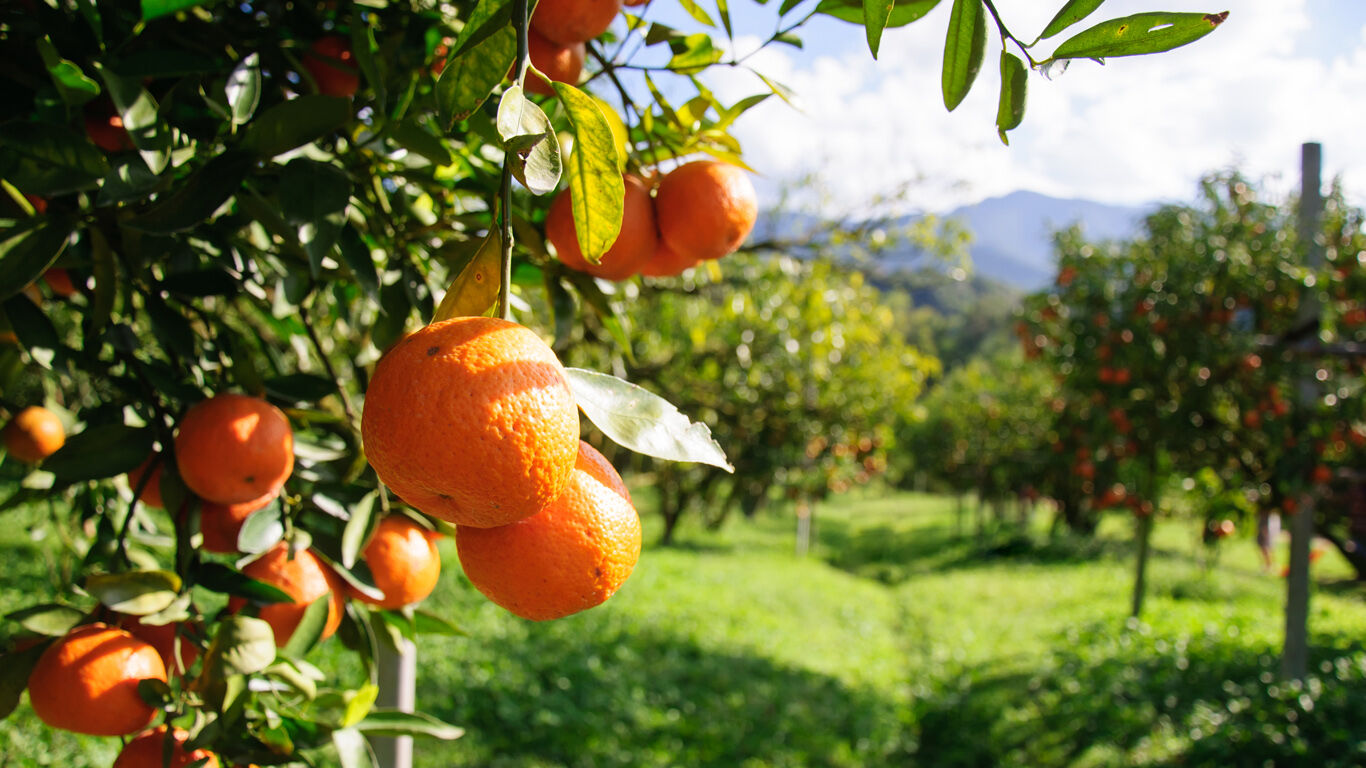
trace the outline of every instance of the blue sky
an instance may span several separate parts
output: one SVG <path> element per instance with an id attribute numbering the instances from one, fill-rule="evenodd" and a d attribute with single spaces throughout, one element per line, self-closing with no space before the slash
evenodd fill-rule
<path id="1" fill-rule="evenodd" d="M 1201 173 L 1236 165 L 1277 192 L 1295 187 L 1300 143 L 1309 139 L 1323 142 L 1327 176 L 1341 175 L 1354 201 L 1366 198 L 1366 1 L 1349 0 L 1110 0 L 1077 29 L 1101 19 L 1143 11 L 1232 11 L 1229 21 L 1212 35 L 1188 47 L 1156 56 L 1112 59 L 1104 66 L 1080 61 L 1054 82 L 1032 74 L 1025 124 L 1011 135 L 1011 148 L 1001 147 L 994 130 L 997 84 L 994 46 L 971 95 L 952 115 L 945 112 L 939 90 L 939 66 L 950 1 L 944 0 L 927 18 L 885 36 L 879 62 L 870 59 L 861 28 L 829 20 L 804 28 L 805 49 L 771 45 L 751 59 L 759 69 L 794 88 L 802 100 L 800 112 L 772 98 L 735 127 L 750 164 L 760 172 L 759 191 L 770 200 L 802 178 L 819 177 L 821 189 L 804 189 L 813 205 L 828 209 L 869 207 L 877 199 L 888 210 L 940 210 L 1018 189 L 1120 203 L 1190 198 Z M 738 51 L 752 50 L 771 31 L 778 0 L 764 6 L 732 0 Z M 1000 0 L 997 5 L 1010 28 L 1022 37 L 1034 37 L 1062 0 Z M 710 72 L 710 85 L 727 100 L 763 90 L 762 84 L 741 70 Z M 672 0 L 655 0 L 648 16 L 690 30 L 698 27 Z M 714 9 L 714 0 L 699 0 L 704 8 Z"/>

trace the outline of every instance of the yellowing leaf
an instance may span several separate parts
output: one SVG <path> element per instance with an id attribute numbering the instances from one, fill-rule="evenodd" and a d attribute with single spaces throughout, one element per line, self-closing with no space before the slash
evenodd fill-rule
<path id="1" fill-rule="evenodd" d="M 494 229 L 487 236 L 474 255 L 453 281 L 435 313 L 432 322 L 436 322 L 462 316 L 482 315 L 496 302 L 500 286 L 499 273 L 502 260 L 501 238 Z"/>

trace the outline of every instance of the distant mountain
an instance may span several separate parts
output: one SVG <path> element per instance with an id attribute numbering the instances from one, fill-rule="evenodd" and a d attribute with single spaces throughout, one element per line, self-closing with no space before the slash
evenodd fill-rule
<path id="1" fill-rule="evenodd" d="M 1150 208 L 1117 206 L 1082 200 L 1055 198 L 1027 191 L 1018 191 L 958 208 L 945 217 L 961 221 L 974 235 L 970 250 L 976 273 L 1028 290 L 1039 288 L 1051 279 L 1054 271 L 1051 232 L 1079 223 L 1088 238 L 1097 240 L 1120 239 L 1135 235 L 1142 217 Z"/>

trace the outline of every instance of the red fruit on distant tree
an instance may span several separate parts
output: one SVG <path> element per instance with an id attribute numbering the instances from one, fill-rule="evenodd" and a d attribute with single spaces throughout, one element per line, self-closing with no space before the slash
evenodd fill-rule
<path id="1" fill-rule="evenodd" d="M 349 40 L 336 35 L 320 38 L 314 42 L 301 58 L 301 62 L 315 83 L 320 94 L 337 97 L 349 98 L 355 95 L 359 87 L 359 72 Z"/>

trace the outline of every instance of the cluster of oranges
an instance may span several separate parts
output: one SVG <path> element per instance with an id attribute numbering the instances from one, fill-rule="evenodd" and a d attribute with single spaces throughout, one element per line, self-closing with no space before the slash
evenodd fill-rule
<path id="1" fill-rule="evenodd" d="M 546 234 L 564 265 L 609 280 L 623 280 L 637 274 L 654 277 L 674 276 L 707 260 L 718 259 L 737 250 L 751 231 L 758 215 L 755 191 L 746 173 L 736 166 L 712 160 L 697 160 L 681 165 L 661 177 L 652 197 L 650 185 L 636 176 L 624 175 L 623 215 L 620 233 L 614 243 L 595 265 L 586 260 L 579 249 L 572 211 L 572 192 L 566 188 L 552 203 L 546 219 Z"/>
<path id="2" fill-rule="evenodd" d="M 431 324 L 399 341 L 378 363 L 366 395 L 361 431 L 368 461 L 385 484 L 405 502 L 431 516 L 455 524 L 458 555 L 469 581 L 493 602 L 522 617 L 534 620 L 557 619 L 602 603 L 622 585 L 638 559 L 641 542 L 640 521 L 621 477 L 601 454 L 579 439 L 578 409 L 565 372 L 552 350 L 532 330 L 497 318 L 460 317 Z"/>

